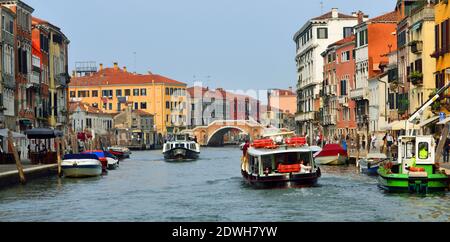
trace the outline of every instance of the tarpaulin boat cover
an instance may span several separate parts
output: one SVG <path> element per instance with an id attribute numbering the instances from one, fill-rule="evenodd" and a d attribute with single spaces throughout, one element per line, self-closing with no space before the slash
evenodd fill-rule
<path id="1" fill-rule="evenodd" d="M 324 146 L 324 148 L 314 157 L 321 157 L 332 156 L 336 156 L 339 154 L 343 156 L 348 156 L 347 152 L 338 144 L 328 144 Z"/>

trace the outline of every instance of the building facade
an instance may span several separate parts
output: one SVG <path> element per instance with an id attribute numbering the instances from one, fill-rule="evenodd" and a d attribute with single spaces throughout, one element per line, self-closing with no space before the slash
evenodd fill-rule
<path id="1" fill-rule="evenodd" d="M 124 111 L 114 116 L 114 129 L 116 144 L 128 147 L 132 149 L 149 149 L 161 144 L 163 140 L 158 140 L 154 127 L 154 115 L 144 111 L 140 110 L 133 109 L 133 105 L 130 103 L 128 107 L 126 107 Z"/>
<path id="2" fill-rule="evenodd" d="M 294 41 L 296 44 L 296 58 L 298 78 L 297 91 L 297 113 L 296 118 L 297 126 L 297 133 L 308 133 L 312 142 L 313 134 L 317 132 L 319 123 L 320 100 L 320 96 L 323 80 L 323 59 L 321 55 L 330 44 L 353 34 L 353 28 L 358 22 L 357 14 L 347 15 L 338 12 L 338 8 L 331 11 L 321 16 L 308 20 L 298 32 L 294 36 Z"/>
<path id="3" fill-rule="evenodd" d="M 365 141 L 370 135 L 370 125 L 375 117 L 371 118 L 369 114 L 369 105 L 376 103 L 376 100 L 370 100 L 369 91 L 369 80 L 374 78 L 383 73 L 382 67 L 386 65 L 389 61 L 388 54 L 397 49 L 397 39 L 395 34 L 399 17 L 398 13 L 394 11 L 389 13 L 376 17 L 366 21 L 361 21 L 355 28 L 356 41 L 355 56 L 355 89 L 350 92 L 350 98 L 356 102 L 356 120 L 360 137 L 365 137 Z"/>
<path id="4" fill-rule="evenodd" d="M 0 33 L 1 35 L 0 39 L 1 43 L 0 56 L 1 54 L 0 63 L 1 78 L 0 85 L 0 127 L 12 130 L 16 130 L 17 126 L 16 122 L 15 99 L 16 82 L 15 81 L 15 17 L 15 13 L 6 7 L 2 6 L 0 9 L 1 19 L 0 19 L 2 28 Z"/>
<path id="5" fill-rule="evenodd" d="M 157 132 L 161 138 L 166 134 L 177 132 L 185 128 L 187 123 L 186 90 L 186 84 L 166 77 L 154 74 L 139 74 L 129 73 L 126 68 L 119 68 L 118 63 L 115 63 L 113 68 L 104 68 L 101 64 L 99 70 L 95 73 L 91 75 L 79 77 L 73 77 L 69 86 L 69 96 L 72 101 L 81 101 L 108 113 L 117 113 L 123 111 L 130 105 L 135 110 L 141 110 L 149 113 L 155 116 L 155 123 Z"/>
<path id="6" fill-rule="evenodd" d="M 107 135 L 108 133 L 113 131 L 114 124 L 113 123 L 113 118 L 114 114 L 110 114 L 102 111 L 87 104 L 79 102 L 71 102 L 69 106 L 69 113 L 72 128 L 75 133 L 88 132 L 94 136 L 98 136 Z"/>

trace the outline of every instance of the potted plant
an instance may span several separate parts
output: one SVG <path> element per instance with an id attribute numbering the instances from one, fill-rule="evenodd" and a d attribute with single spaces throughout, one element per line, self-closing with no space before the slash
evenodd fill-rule
<path id="1" fill-rule="evenodd" d="M 409 76 L 410 79 L 413 84 L 416 85 L 421 84 L 421 83 L 423 79 L 423 73 L 417 71 L 413 71 Z"/>

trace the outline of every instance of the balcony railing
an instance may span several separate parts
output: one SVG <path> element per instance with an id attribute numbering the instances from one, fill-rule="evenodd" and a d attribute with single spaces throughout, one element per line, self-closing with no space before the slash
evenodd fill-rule
<path id="1" fill-rule="evenodd" d="M 351 90 L 350 93 L 350 98 L 355 100 L 366 99 L 368 98 L 367 88 L 357 88 L 359 89 Z"/>
<path id="2" fill-rule="evenodd" d="M 66 73 L 62 73 L 57 75 L 55 80 L 56 82 L 56 86 L 61 87 L 65 87 L 69 84 L 70 80 L 70 78 L 68 74 Z"/>
<path id="3" fill-rule="evenodd" d="M 413 41 L 409 44 L 411 47 L 411 52 L 416 54 L 420 54 L 423 50 L 423 42 L 421 41 Z"/>

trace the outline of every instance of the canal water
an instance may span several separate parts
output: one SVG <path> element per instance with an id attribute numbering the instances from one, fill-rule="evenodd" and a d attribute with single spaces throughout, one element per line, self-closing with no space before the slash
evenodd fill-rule
<path id="1" fill-rule="evenodd" d="M 387 194 L 378 189 L 376 179 L 364 175 L 358 174 L 354 166 L 334 167 L 322 167 L 322 176 L 317 187 L 297 189 L 256 190 L 246 185 L 240 175 L 240 158 L 241 152 L 238 148 L 227 147 L 225 148 L 203 148 L 200 161 L 185 163 L 168 163 L 163 160 L 160 151 L 133 152 L 132 158 L 121 162 L 119 169 L 99 178 L 85 179 L 46 178 L 31 182 L 26 186 L 18 186 L 0 191 L 0 221 L 154 221 L 158 222 L 173 221 L 181 222 L 188 221 L 226 222 L 231 221 L 262 221 L 278 222 L 285 221 L 309 222 L 314 221 L 450 221 L 450 194 L 439 194 L 424 196 L 401 194 Z"/>

